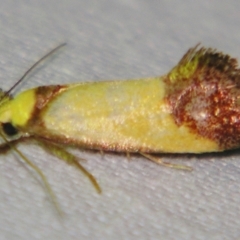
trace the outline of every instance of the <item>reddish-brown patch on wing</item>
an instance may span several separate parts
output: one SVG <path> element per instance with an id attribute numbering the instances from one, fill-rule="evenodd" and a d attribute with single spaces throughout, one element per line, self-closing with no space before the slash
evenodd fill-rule
<path id="1" fill-rule="evenodd" d="M 191 74 L 187 74 L 179 73 L 175 82 L 171 81 L 171 71 L 166 80 L 167 90 L 167 94 L 166 98 L 172 109 L 176 124 L 188 126 L 194 132 L 217 142 L 222 150 L 236 148 L 240 147 L 240 70 L 237 66 L 237 60 L 211 49 L 206 49 L 202 48 L 198 50 L 195 48 L 189 51 L 179 63 L 183 68 L 182 64 L 189 64 L 193 63 L 193 68 Z M 174 77 L 177 75 L 177 68 L 175 68 Z"/>
<path id="2" fill-rule="evenodd" d="M 64 85 L 51 85 L 49 86 L 41 86 L 37 88 L 36 89 L 35 96 L 36 94 L 36 101 L 35 105 L 34 110 L 30 119 L 28 123 L 28 129 L 34 129 L 40 126 L 41 128 L 43 125 L 42 117 L 41 115 L 43 111 L 43 110 L 51 100 L 52 100 L 63 91 L 68 87 Z"/>

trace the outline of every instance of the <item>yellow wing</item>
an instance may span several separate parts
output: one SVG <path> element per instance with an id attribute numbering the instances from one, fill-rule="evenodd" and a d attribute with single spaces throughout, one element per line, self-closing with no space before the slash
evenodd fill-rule
<path id="1" fill-rule="evenodd" d="M 39 114 L 33 115 L 34 123 L 27 127 L 35 134 L 57 141 L 92 149 L 99 149 L 111 151 L 138 152 L 192 152 L 217 151 L 217 144 L 210 140 L 191 132 L 185 125 L 179 126 L 174 122 L 170 107 L 165 98 L 165 84 L 160 77 L 151 79 L 146 79 L 126 81 L 116 81 L 87 83 L 68 86 L 49 101 Z"/>
<path id="2" fill-rule="evenodd" d="M 90 149 L 96 149 L 112 151 L 135 152 L 145 152 L 197 153 L 219 151 L 240 147 L 240 103 L 239 99 L 240 91 L 239 83 L 240 79 L 240 73 L 236 60 L 214 50 L 196 47 L 189 50 L 180 61 L 166 76 L 153 78 L 135 80 L 98 82 L 66 85 L 44 86 L 28 90 L 20 94 L 13 99 L 3 99 L 0 103 L 0 122 L 3 126 L 3 130 L 9 135 L 17 131 L 28 136 L 37 136 L 55 142 L 74 145 Z"/>

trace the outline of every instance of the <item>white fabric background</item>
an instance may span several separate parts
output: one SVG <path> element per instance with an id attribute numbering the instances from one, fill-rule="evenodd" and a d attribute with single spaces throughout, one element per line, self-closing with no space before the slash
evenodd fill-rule
<path id="1" fill-rule="evenodd" d="M 60 221 L 37 175 L 28 169 L 18 161 L 19 157 L 13 154 L 9 154 L 0 157 L 0 239 L 162 239 L 240 239 L 240 233 L 240 186 L 240 156 L 238 151 L 221 154 L 212 154 L 197 156 L 186 155 L 180 156 L 164 155 L 163 159 L 192 166 L 195 170 L 191 173 L 161 167 L 140 157 L 135 157 L 129 162 L 124 155 L 107 154 L 102 158 L 99 153 L 76 151 L 75 154 L 88 160 L 84 164 L 98 180 L 103 190 L 103 194 L 98 195 L 89 182 L 79 171 L 45 152 L 41 148 L 31 144 L 24 144 L 18 147 L 23 153 L 43 170 L 51 185 L 65 214 L 64 218 Z M 223 1 L 197 1 L 109 0 L 35 0 L 1 1 L 0 16 L 0 75 L 1 87 L 6 90 L 41 56 L 60 43 L 67 42 L 68 46 L 31 74 L 27 80 L 16 91 L 20 91 L 34 86 L 92 80 L 135 78 L 162 75 L 172 68 L 189 48 L 200 42 L 207 47 L 213 47 L 240 58 L 240 14 L 240 2 L 235 0 Z"/>

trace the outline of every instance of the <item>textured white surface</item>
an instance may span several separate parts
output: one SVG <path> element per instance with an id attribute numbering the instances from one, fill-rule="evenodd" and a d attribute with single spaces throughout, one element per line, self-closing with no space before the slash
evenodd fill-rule
<path id="1" fill-rule="evenodd" d="M 190 173 L 160 167 L 140 157 L 133 157 L 129 163 L 124 155 L 107 154 L 103 157 L 98 153 L 75 151 L 76 154 L 88 160 L 84 164 L 97 178 L 103 190 L 103 195 L 98 195 L 85 177 L 75 169 L 46 153 L 39 147 L 32 145 L 22 145 L 18 147 L 44 171 L 52 187 L 65 214 L 64 218 L 60 221 L 37 176 L 26 169 L 24 164 L 19 163 L 17 155 L 9 154 L 0 158 L 0 239 L 167 239 L 239 239 L 240 195 L 240 156 L 238 151 L 222 154 L 195 156 L 164 156 L 165 160 L 191 165 L 195 170 Z M 59 0 L 19 1 L 10 0 L 1 2 L 0 15 L 0 70 L 1 88 L 8 89 L 31 64 L 50 49 L 58 44 L 66 41 L 69 46 L 36 70 L 17 91 L 40 85 L 104 79 L 119 79 L 160 75 L 165 73 L 174 66 L 187 49 L 200 42 L 204 45 L 213 47 L 240 58 L 240 17 L 239 13 L 240 2 L 235 0 L 225 1 L 183 1 L 105 0 L 101 1 L 93 0 Z"/>

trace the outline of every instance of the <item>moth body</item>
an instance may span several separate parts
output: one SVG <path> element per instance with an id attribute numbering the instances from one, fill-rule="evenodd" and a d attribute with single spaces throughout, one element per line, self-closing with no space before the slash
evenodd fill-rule
<path id="1" fill-rule="evenodd" d="M 152 155 L 159 153 L 194 153 L 217 152 L 240 147 L 240 70 L 237 65 L 237 60 L 214 50 L 195 47 L 188 51 L 176 66 L 166 76 L 132 80 L 92 82 L 64 85 L 56 85 L 42 86 L 24 91 L 13 98 L 7 93 L 0 91 L 0 133 L 6 142 L 0 146 L 0 151 L 4 152 L 13 149 L 32 167 L 40 174 L 51 196 L 51 190 L 44 176 L 39 169 L 35 166 L 16 149 L 15 145 L 22 141 L 33 139 L 51 153 L 65 161 L 76 166 L 87 175 L 99 192 L 101 191 L 94 177 L 83 168 L 75 157 L 66 150 L 67 146 L 94 150 L 130 153 L 139 153 L 147 158 L 165 166 L 181 168 L 188 168 L 177 165 L 165 163 Z M 36 63 L 38 63 L 63 45 L 62 44 Z"/>

